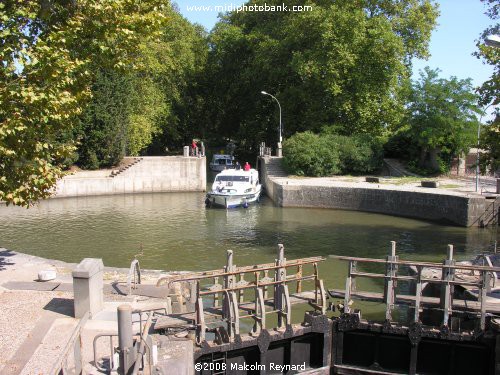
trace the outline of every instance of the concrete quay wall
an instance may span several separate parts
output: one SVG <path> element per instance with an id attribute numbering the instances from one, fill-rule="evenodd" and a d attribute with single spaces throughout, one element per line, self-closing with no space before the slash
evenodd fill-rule
<path id="1" fill-rule="evenodd" d="M 140 161 L 113 177 L 111 175 L 111 170 L 107 173 L 100 171 L 91 171 L 79 172 L 65 177 L 58 181 L 54 197 L 70 197 L 135 193 L 169 192 L 184 191 L 206 191 L 206 158 L 174 156 L 167 157 L 142 157 Z"/>
<path id="2" fill-rule="evenodd" d="M 343 186 L 334 182 L 326 183 L 312 179 L 291 179 L 272 176 L 279 167 L 275 164 L 279 161 L 274 158 L 261 158 L 259 163 L 261 170 L 261 180 L 265 186 L 267 195 L 272 199 L 275 205 L 283 207 L 314 207 L 364 211 L 441 222 L 466 227 L 479 225 L 481 216 L 485 213 L 487 203 L 484 197 L 453 192 L 447 192 L 441 189 L 411 188 L 406 189 L 399 186 L 391 186 L 372 184 L 350 184 L 350 186 Z"/>

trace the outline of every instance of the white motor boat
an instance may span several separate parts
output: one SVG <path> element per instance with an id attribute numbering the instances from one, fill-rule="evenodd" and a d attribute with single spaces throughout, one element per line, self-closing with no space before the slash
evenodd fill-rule
<path id="1" fill-rule="evenodd" d="M 246 170 L 226 169 L 217 175 L 212 186 L 212 190 L 207 194 L 205 202 L 207 206 L 211 206 L 227 208 L 232 208 L 241 206 L 246 207 L 250 204 L 259 201 L 262 187 L 259 181 L 258 171 L 254 169 Z"/>
<path id="2" fill-rule="evenodd" d="M 231 169 L 235 168 L 235 165 L 234 156 L 226 154 L 214 154 L 212 158 L 212 160 L 209 164 L 209 168 L 213 171 L 220 172 L 226 169 Z"/>

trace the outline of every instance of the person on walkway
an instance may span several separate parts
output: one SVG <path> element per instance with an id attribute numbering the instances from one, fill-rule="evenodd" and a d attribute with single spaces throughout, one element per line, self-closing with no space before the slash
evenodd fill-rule
<path id="1" fill-rule="evenodd" d="M 198 151 L 198 147 L 195 138 L 194 140 L 193 138 L 191 147 L 192 149 L 192 156 L 197 156 Z"/>
<path id="2" fill-rule="evenodd" d="M 246 162 L 244 166 L 244 170 L 247 171 L 249 171 L 251 168 L 250 164 L 247 162 Z"/>

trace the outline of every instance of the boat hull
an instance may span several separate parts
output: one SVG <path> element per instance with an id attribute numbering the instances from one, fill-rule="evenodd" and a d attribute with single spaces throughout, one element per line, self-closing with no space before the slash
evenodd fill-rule
<path id="1" fill-rule="evenodd" d="M 211 207 L 232 208 L 243 207 L 247 205 L 253 204 L 259 201 L 260 197 L 261 191 L 245 194 L 227 194 L 215 192 L 211 192 L 207 193 L 206 204 Z"/>

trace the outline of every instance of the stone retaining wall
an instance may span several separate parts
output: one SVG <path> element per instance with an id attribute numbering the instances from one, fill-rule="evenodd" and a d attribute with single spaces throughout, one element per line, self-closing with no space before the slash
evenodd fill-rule
<path id="1" fill-rule="evenodd" d="M 115 176 L 111 177 L 111 171 L 105 176 L 102 171 L 88 172 L 78 172 L 64 178 L 57 183 L 55 197 L 69 197 L 118 194 L 187 191 L 206 191 L 206 158 L 173 156 L 167 157 L 143 157 L 141 161 Z"/>
<path id="2" fill-rule="evenodd" d="M 333 181 L 330 186 L 318 185 L 314 183 L 314 179 L 294 180 L 290 182 L 288 178 L 274 177 L 268 170 L 276 171 L 278 159 L 266 157 L 260 159 L 261 177 L 267 194 L 277 206 L 286 207 L 313 207 L 365 211 L 442 222 L 466 227 L 479 225 L 481 215 L 485 212 L 487 203 L 484 197 L 462 194 L 454 192 L 447 193 L 442 190 L 407 189 L 374 184 L 373 186 L 336 186 Z"/>

